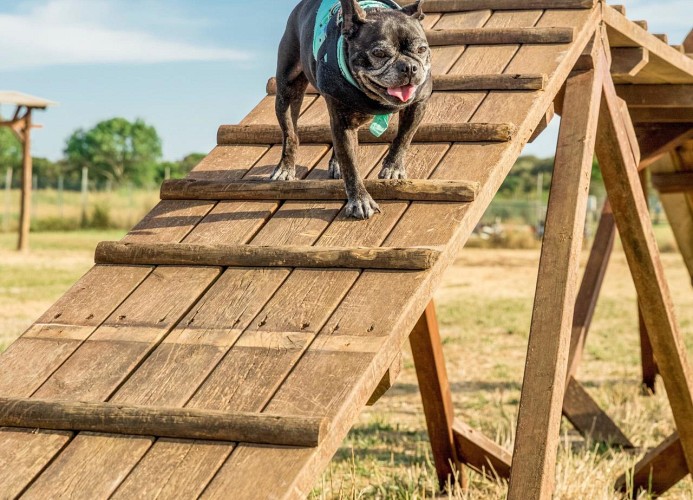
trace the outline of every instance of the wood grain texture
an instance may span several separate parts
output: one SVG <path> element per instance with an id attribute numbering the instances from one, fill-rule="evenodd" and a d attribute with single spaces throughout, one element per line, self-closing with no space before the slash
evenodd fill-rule
<path id="1" fill-rule="evenodd" d="M 461 468 L 453 433 L 454 411 L 452 399 L 435 309 L 435 305 L 431 301 L 414 328 L 409 338 L 425 414 L 429 438 L 441 490 L 448 484 L 453 484 L 458 477 L 465 488 L 464 474 Z"/>
<path id="2" fill-rule="evenodd" d="M 436 124 L 424 123 L 417 131 L 414 137 L 414 142 L 424 143 L 429 142 L 506 142 L 511 140 L 516 129 L 512 123 L 440 123 Z M 282 133 L 277 125 L 223 125 L 218 130 L 217 141 L 219 145 L 229 144 L 242 145 L 265 144 L 282 144 Z M 297 132 L 301 143 L 306 144 L 314 143 L 323 144 L 332 144 L 332 132 L 330 127 L 326 125 L 299 125 Z M 397 132 L 396 127 L 391 126 L 381 137 L 374 137 L 367 128 L 359 130 L 359 142 L 364 143 L 385 143 L 393 140 Z"/>
<path id="3" fill-rule="evenodd" d="M 518 420 L 512 470 L 508 499 L 530 498 L 547 499 L 552 497 L 561 414 L 563 405 L 571 329 L 577 291 L 577 275 L 585 218 L 587 199 L 598 119 L 602 78 L 605 68 L 601 66 L 594 70 L 571 77 L 567 81 L 564 112 L 559 136 L 542 250 Z"/>
<path id="4" fill-rule="evenodd" d="M 653 186 L 656 190 L 663 194 L 678 193 L 688 193 L 693 192 L 693 172 L 676 172 L 674 173 L 665 173 L 653 174 L 651 178 Z"/>
<path id="5" fill-rule="evenodd" d="M 0 426 L 11 427 L 69 431 L 88 431 L 114 434 L 225 441 L 242 441 L 252 443 L 288 446 L 318 446 L 325 432 L 326 420 L 318 417 L 296 417 L 288 415 L 275 415 L 260 413 L 232 413 L 219 411 L 137 406 L 107 403 L 66 402 L 46 401 L 35 399 L 0 398 Z"/>
<path id="6" fill-rule="evenodd" d="M 499 479 L 510 480 L 512 457 L 511 453 L 476 430 L 459 420 L 455 420 L 453 424 L 453 432 L 457 455 L 464 464 L 483 474 L 492 481 Z"/>
<path id="7" fill-rule="evenodd" d="M 618 478 L 615 484 L 615 490 L 624 493 L 631 492 L 631 498 L 636 498 L 643 491 L 654 496 L 662 495 L 679 482 L 686 478 L 689 473 L 684 452 L 678 434 L 676 432 L 656 447 L 648 451 L 635 465 L 632 470 Z"/>
<path id="8" fill-rule="evenodd" d="M 119 264 L 183 266 L 240 267 L 291 267 L 314 268 L 375 269 L 423 270 L 432 267 L 439 257 L 441 251 L 431 248 L 351 248 L 331 247 L 317 248 L 310 246 L 208 245 L 180 244 L 135 244 L 115 242 L 102 242 L 97 246 L 95 260 L 101 264 Z"/>
<path id="9" fill-rule="evenodd" d="M 684 345 L 675 316 L 668 286 L 663 271 L 638 173 L 622 122 L 627 116 L 622 116 L 613 82 L 607 77 L 604 84 L 604 93 L 600 119 L 600 132 L 597 143 L 597 152 L 609 198 L 638 295 L 640 305 L 655 356 L 657 360 L 686 456 L 689 464 L 693 464 L 693 394 L 691 390 L 690 374 Z"/>
<path id="10" fill-rule="evenodd" d="M 588 9 L 594 7 L 596 0 L 557 0 L 553 1 L 547 0 L 426 0 L 425 12 L 452 12 L 487 9 L 502 10 L 520 10 L 525 9 L 529 10 L 554 9 Z M 402 4 L 411 4 L 412 0 L 404 0 Z"/>
<path id="11" fill-rule="evenodd" d="M 543 90 L 547 76 L 539 74 L 486 74 L 472 75 L 443 74 L 441 75 L 433 75 L 433 88 L 435 92 L 450 91 L 505 90 L 511 91 L 528 90 Z M 276 77 L 272 77 L 267 81 L 266 89 L 267 95 L 276 95 L 277 89 Z M 309 84 L 306 90 L 306 94 L 319 94 L 318 90 Z"/>
<path id="12" fill-rule="evenodd" d="M 240 181 L 232 183 L 220 183 L 207 181 L 185 180 L 170 180 L 163 183 L 161 189 L 161 198 L 171 200 L 177 199 L 218 200 L 334 200 L 347 201 L 343 180 L 307 180 L 276 182 L 268 181 Z M 403 179 L 399 180 L 365 179 L 364 185 L 373 198 L 377 200 L 463 202 L 473 201 L 479 188 L 478 183 L 461 181 L 436 181 L 420 179 Z"/>
<path id="13" fill-rule="evenodd" d="M 567 28 L 491 28 L 485 27 L 481 28 L 434 30 L 425 31 L 430 46 L 473 45 L 497 45 L 544 44 L 551 44 L 572 43 L 575 33 L 573 29 Z"/>

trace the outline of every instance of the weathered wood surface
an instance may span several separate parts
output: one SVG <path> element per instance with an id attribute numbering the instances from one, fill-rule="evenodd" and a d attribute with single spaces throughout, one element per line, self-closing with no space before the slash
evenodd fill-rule
<path id="1" fill-rule="evenodd" d="M 510 142 L 517 128 L 511 123 L 441 123 L 435 124 L 425 123 L 417 130 L 413 141 L 422 143 L 431 142 Z M 219 128 L 217 139 L 218 145 L 237 144 L 251 145 L 256 144 L 282 144 L 282 134 L 278 125 L 224 125 Z M 297 133 L 302 144 L 316 143 L 321 144 L 332 144 L 332 131 L 328 125 L 299 125 Z M 382 136 L 378 137 L 373 136 L 368 129 L 359 129 L 359 141 L 363 143 L 383 143 L 392 141 L 397 133 L 396 127 L 391 126 Z"/>
<path id="2" fill-rule="evenodd" d="M 662 495 L 688 475 L 689 471 L 683 449 L 678 434 L 676 432 L 656 447 L 648 451 L 635 465 L 632 471 L 629 471 L 618 478 L 615 485 L 615 489 L 625 493 L 629 491 L 632 493 L 632 498 L 636 498 L 643 491 L 656 497 Z"/>
<path id="3" fill-rule="evenodd" d="M 560 129 L 537 284 L 526 364 L 519 410 L 512 470 L 508 496 L 510 500 L 526 498 L 549 499 L 553 495 L 555 466 L 568 363 L 568 356 L 577 289 L 579 258 L 585 221 L 586 199 L 584 195 L 589 187 L 598 119 L 602 81 L 606 70 L 605 61 L 593 70 L 570 77 L 567 82 L 563 118 Z"/>
<path id="4" fill-rule="evenodd" d="M 430 269 L 440 257 L 440 251 L 432 248 L 401 248 L 333 247 L 317 248 L 310 246 L 276 246 L 242 245 L 235 246 L 219 244 L 213 245 L 206 245 L 182 243 L 174 244 L 154 244 L 119 242 L 103 242 L 98 244 L 95 255 L 96 264 L 172 266 L 249 267 L 284 267 L 366 269 L 417 270 Z"/>
<path id="5" fill-rule="evenodd" d="M 434 30 L 425 31 L 429 45 L 433 47 L 440 46 L 465 45 L 480 45 L 535 44 L 553 44 L 572 43 L 575 34 L 574 30 L 569 28 L 489 28 L 482 28 Z"/>
<path id="6" fill-rule="evenodd" d="M 649 62 L 649 51 L 641 47 L 625 47 L 621 48 L 612 48 L 612 55 L 613 59 L 611 69 L 612 76 L 617 80 L 632 77 L 636 77 L 642 69 L 646 67 Z"/>
<path id="7" fill-rule="evenodd" d="M 676 320 L 672 301 L 661 263 L 636 165 L 623 122 L 629 118 L 621 113 L 613 82 L 607 77 L 604 84 L 604 94 L 600 118 L 600 132 L 597 142 L 597 153 L 617 226 L 638 294 L 639 303 L 653 350 L 667 393 L 688 464 L 693 464 L 693 395 L 689 368 L 683 340 Z"/>
<path id="8" fill-rule="evenodd" d="M 654 188 L 662 194 L 681 193 L 688 193 L 693 192 L 693 172 L 675 172 L 671 173 L 656 173 L 652 175 L 652 183 Z"/>
<path id="9" fill-rule="evenodd" d="M 453 432 L 457 455 L 464 464 L 483 474 L 491 480 L 502 479 L 506 481 L 510 479 L 512 454 L 479 432 L 459 420 L 455 420 L 453 424 Z"/>
<path id="10" fill-rule="evenodd" d="M 435 305 L 432 301 L 426 308 L 413 330 L 409 338 L 426 419 L 428 434 L 432 449 L 439 484 L 442 490 L 454 478 L 459 477 L 465 487 L 465 476 L 461 468 L 453 434 L 454 412 L 452 399 L 435 309 Z"/>
<path id="11" fill-rule="evenodd" d="M 487 9 L 500 10 L 520 10 L 525 9 L 530 10 L 553 9 L 588 9 L 594 7 L 596 0 L 490 0 L 426 0 L 425 12 L 461 12 Z M 406 0 L 400 3 L 403 5 L 412 3 L 412 0 Z"/>
<path id="12" fill-rule="evenodd" d="M 306 416 L 300 417 L 259 413 L 232 413 L 220 411 L 138 406 L 103 403 L 41 401 L 34 399 L 0 398 L 0 427 L 22 427 L 46 430 L 93 431 L 93 432 L 176 438 L 227 441 L 244 441 L 250 443 L 313 447 L 319 445 L 326 429 L 326 422 L 324 418 Z"/>
<path id="13" fill-rule="evenodd" d="M 224 183 L 185 179 L 166 181 L 161 186 L 161 199 L 168 200 L 301 200 L 346 200 L 344 182 L 340 180 L 307 180 L 276 182 L 270 181 L 255 181 Z M 479 189 L 479 184 L 475 182 L 413 179 L 399 180 L 365 179 L 364 185 L 373 198 L 377 200 L 460 202 L 470 202 L 474 200 Z"/>
<path id="14" fill-rule="evenodd" d="M 445 28 L 482 27 L 562 26 L 579 28 L 574 45 L 434 47 L 435 71 L 463 74 L 530 72 L 549 75 L 545 92 L 471 92 L 461 95 L 452 92 L 433 95 L 427 120 L 490 123 L 506 117 L 518 125 L 518 135 L 511 143 L 415 145 L 408 162 L 412 177 L 473 180 L 481 183 L 480 197 L 472 204 L 387 202 L 383 215 L 357 225 L 343 216 L 342 202 L 210 203 L 205 216 L 167 217 L 163 210 L 147 223 L 190 243 L 218 243 L 280 245 L 294 244 L 387 246 L 449 245 L 443 259 L 429 272 L 398 273 L 398 291 L 390 288 L 393 272 L 228 269 L 199 298 L 182 300 L 188 313 L 156 346 L 147 358 L 130 369 L 126 381 L 99 383 L 99 397 L 117 402 L 245 411 L 302 412 L 308 416 L 318 411 L 332 419 L 332 427 L 319 451 L 287 448 L 101 436 L 88 433 L 65 437 L 58 448 L 40 449 L 36 435 L 27 434 L 25 448 L 39 458 L 32 470 L 12 471 L 13 482 L 30 497 L 69 496 L 131 498 L 138 495 L 168 497 L 222 496 L 233 490 L 236 497 L 303 497 L 335 450 L 397 354 L 441 278 L 442 272 L 471 232 L 593 32 L 599 13 L 595 11 L 549 11 L 493 12 L 487 10 L 427 18 L 428 27 Z M 278 160 L 280 148 L 221 146 L 190 174 L 198 179 L 266 178 Z M 325 178 L 329 152 L 324 146 L 302 146 L 298 175 Z M 363 173 L 377 177 L 377 165 L 387 149 L 382 144 L 361 147 Z M 243 123 L 274 124 L 272 97 L 266 97 Z M 328 124 L 322 99 L 304 104 L 304 123 Z M 151 237 L 153 231 L 141 226 L 127 239 Z M 257 149 L 258 160 L 239 162 L 238 156 Z M 257 481 L 257 469 L 267 470 L 266 463 L 273 464 L 262 482 Z M 61 377 L 77 375 L 77 364 Z"/>
<path id="15" fill-rule="evenodd" d="M 504 74 L 457 75 L 433 75 L 433 87 L 435 92 L 446 91 L 478 91 L 501 90 L 517 91 L 524 90 L 543 90 L 547 76 L 539 74 Z M 276 95 L 277 89 L 276 77 L 272 77 L 267 81 L 266 89 L 267 95 Z M 306 90 L 306 94 L 316 94 L 320 93 L 310 83 Z"/>

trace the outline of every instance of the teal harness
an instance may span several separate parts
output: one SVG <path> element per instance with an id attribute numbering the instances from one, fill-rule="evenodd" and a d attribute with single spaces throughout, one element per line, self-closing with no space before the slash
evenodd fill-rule
<path id="1" fill-rule="evenodd" d="M 313 54 L 316 61 L 318 60 L 320 50 L 327 39 L 327 30 L 330 23 L 335 16 L 337 16 L 337 24 L 341 26 L 342 18 L 342 12 L 341 5 L 339 0 L 323 0 L 318 10 L 316 18 L 313 43 Z M 354 78 L 347 64 L 346 49 L 343 35 L 340 35 L 337 42 L 337 60 L 340 71 L 343 77 L 353 86 L 363 92 L 363 90 L 358 84 Z M 370 131 L 376 138 L 381 136 L 388 130 L 391 114 L 382 114 L 380 115 L 375 115 L 373 121 L 370 126 Z M 358 0 L 363 9 L 378 8 L 393 9 L 392 5 L 376 0 Z M 327 54 L 325 54 L 323 61 L 327 62 Z"/>

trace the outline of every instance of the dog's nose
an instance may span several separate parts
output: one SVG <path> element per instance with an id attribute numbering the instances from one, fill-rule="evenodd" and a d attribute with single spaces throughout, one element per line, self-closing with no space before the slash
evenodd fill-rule
<path id="1" fill-rule="evenodd" d="M 416 73 L 418 69 L 416 65 L 405 61 L 401 61 L 399 65 L 399 69 L 401 73 L 408 75 L 406 76 L 411 76 Z"/>

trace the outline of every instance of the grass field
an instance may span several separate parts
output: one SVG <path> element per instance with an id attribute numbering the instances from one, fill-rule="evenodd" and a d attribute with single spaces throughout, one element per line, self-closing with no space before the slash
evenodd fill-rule
<path id="1" fill-rule="evenodd" d="M 465 249 L 436 295 L 457 416 L 507 447 L 512 445 L 539 255 L 538 250 Z M 432 498 L 437 494 L 419 394 L 410 354 L 405 352 L 405 367 L 396 385 L 375 406 L 366 410 L 316 487 L 314 498 L 388 498 L 407 499 Z M 650 448 L 672 432 L 673 422 L 660 382 L 656 396 L 642 396 L 639 384 L 639 357 L 635 293 L 622 252 L 615 252 L 587 344 L 585 360 L 577 377 L 637 445 Z M 0 234 L 0 347 L 1 351 L 91 266 L 94 246 L 99 240 L 120 238 L 122 231 L 103 232 L 43 233 L 32 235 L 33 253 L 23 257 L 11 251 L 15 241 L 14 235 Z M 556 499 L 616 499 L 610 488 L 616 476 L 636 462 L 641 453 L 628 453 L 595 445 L 580 439 L 565 422 L 558 466 Z M 693 295 L 688 275 L 678 253 L 664 253 L 663 261 L 689 351 L 693 348 Z M 468 493 L 454 492 L 449 497 L 469 499 L 503 499 L 506 486 L 482 481 L 478 476 L 469 472 L 472 485 Z M 666 496 L 675 499 L 693 499 L 693 487 L 688 479 Z M 658 229 L 658 237 L 666 242 L 670 239 L 665 229 Z"/>

